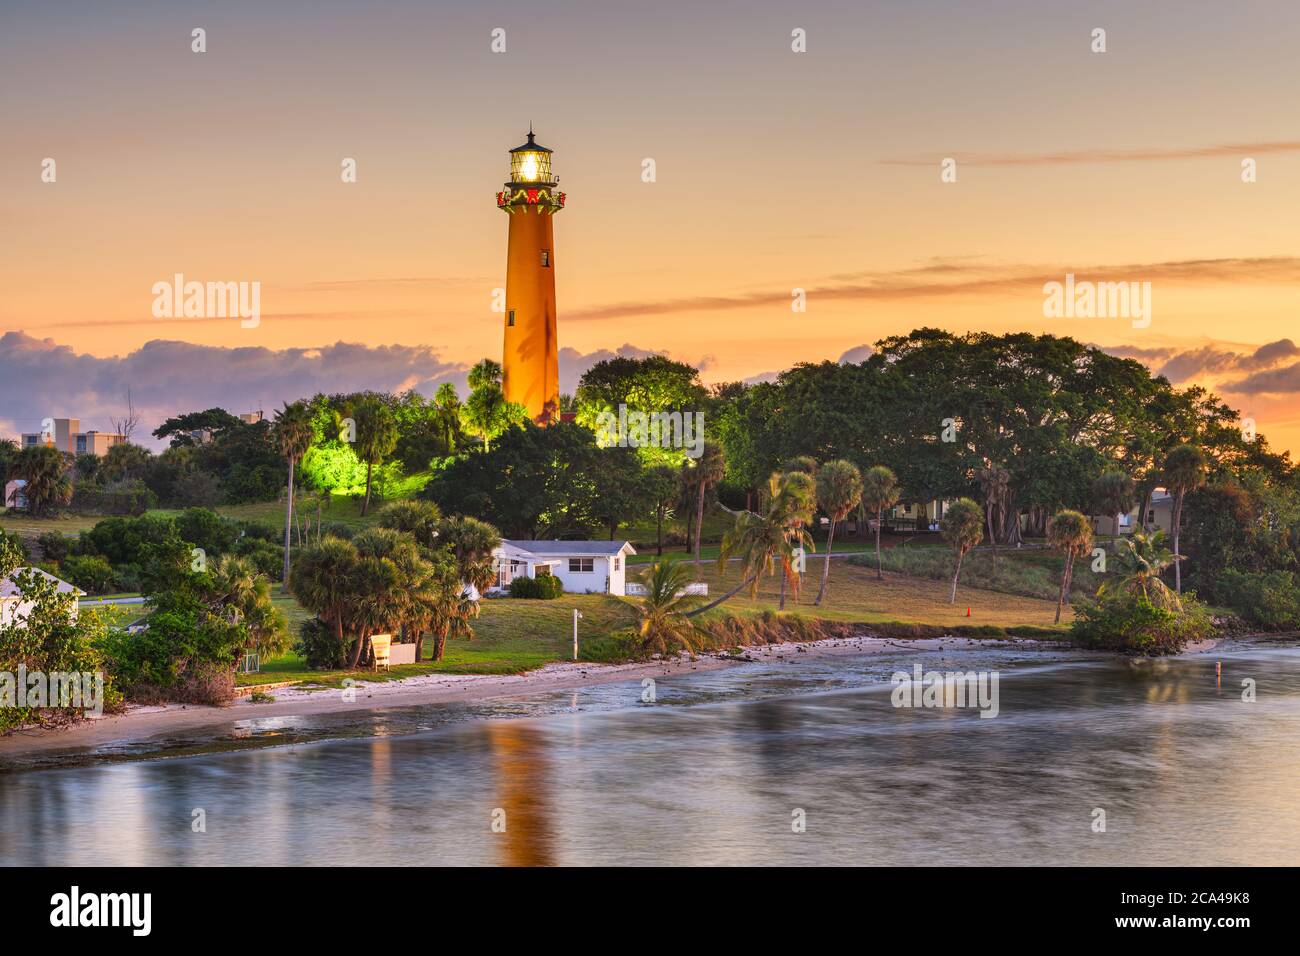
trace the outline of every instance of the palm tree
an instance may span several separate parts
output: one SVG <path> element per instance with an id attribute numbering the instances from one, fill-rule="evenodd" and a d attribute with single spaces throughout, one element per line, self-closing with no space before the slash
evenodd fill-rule
<path id="1" fill-rule="evenodd" d="M 1163 470 L 1166 487 L 1174 496 L 1172 520 L 1173 549 L 1176 593 L 1181 594 L 1181 562 L 1180 541 L 1182 510 L 1187 493 L 1203 485 L 1206 479 L 1207 463 L 1204 453 L 1196 446 L 1185 444 L 1172 449 L 1166 459 Z"/>
<path id="2" fill-rule="evenodd" d="M 286 585 L 299 604 L 316 615 L 319 620 L 333 631 L 341 646 L 352 627 L 351 619 L 356 595 L 353 584 L 359 573 L 359 556 L 353 542 L 327 535 L 320 543 L 303 549 L 294 565 L 291 578 L 286 579 Z"/>
<path id="3" fill-rule="evenodd" d="M 982 509 L 976 502 L 966 497 L 958 499 L 950 505 L 940 522 L 940 534 L 958 553 L 949 604 L 955 603 L 957 587 L 963 559 L 966 553 L 979 544 L 983 536 L 982 528 L 984 517 Z"/>
<path id="4" fill-rule="evenodd" d="M 491 359 L 483 359 L 469 371 L 468 381 L 471 391 L 468 399 L 459 411 L 462 423 L 467 431 L 481 438 L 485 452 L 490 450 L 490 440 L 514 422 L 527 419 L 527 412 L 524 406 L 506 400 L 502 384 L 502 366 Z"/>
<path id="5" fill-rule="evenodd" d="M 878 580 L 883 580 L 880 538 L 884 509 L 893 507 L 899 499 L 900 491 L 895 474 L 887 466 L 877 465 L 869 469 L 863 477 L 863 489 L 861 500 L 863 505 L 876 513 L 875 537 L 876 541 L 877 574 Z"/>
<path id="6" fill-rule="evenodd" d="M 784 610 L 785 606 L 787 580 L 792 585 L 796 605 L 801 584 L 802 562 L 795 561 L 797 552 L 816 551 L 811 534 L 804 527 L 813 520 L 817 501 L 815 480 L 807 471 L 789 471 L 777 476 L 772 476 L 773 486 L 785 498 L 788 517 L 786 543 L 780 555 L 783 567 L 780 586 L 779 610 Z"/>
<path id="7" fill-rule="evenodd" d="M 783 576 L 787 577 L 794 573 L 790 559 L 793 549 L 790 536 L 794 515 L 800 505 L 790 493 L 789 486 L 782 482 L 778 474 L 769 479 L 769 493 L 766 511 L 761 516 L 750 511 L 738 512 L 734 526 L 723 536 L 718 561 L 719 574 L 724 573 L 727 562 L 733 558 L 739 558 L 741 565 L 740 583 L 734 588 L 702 607 L 687 612 L 687 617 L 694 617 L 718 606 L 745 588 L 749 589 L 751 597 L 756 594 L 760 575 L 774 572 L 779 558 Z"/>
<path id="8" fill-rule="evenodd" d="M 445 456 L 455 454 L 459 447 L 461 402 L 454 385 L 448 382 L 440 386 L 434 396 L 432 403 L 434 427 Z"/>
<path id="9" fill-rule="evenodd" d="M 501 544 L 501 534 L 493 525 L 472 517 L 454 516 L 442 521 L 438 527 L 439 540 L 449 549 L 454 560 L 460 581 L 473 586 L 480 594 L 492 585 L 496 577 L 495 559 L 493 553 Z"/>
<path id="10" fill-rule="evenodd" d="M 1120 516 L 1130 510 L 1134 505 L 1135 483 L 1127 474 L 1117 470 L 1106 470 L 1093 483 L 1092 494 L 1100 513 L 1115 516 L 1115 534 L 1117 538 L 1120 534 Z"/>
<path id="11" fill-rule="evenodd" d="M 285 653 L 289 648 L 289 633 L 285 616 L 272 602 L 269 582 L 248 558 L 232 555 L 217 557 L 209 566 L 207 586 L 205 590 L 206 602 L 214 612 L 222 613 L 233 623 L 244 623 L 249 636 L 248 650 L 266 658 Z"/>
<path id="12" fill-rule="evenodd" d="M 684 465 L 686 478 L 690 483 L 696 494 L 696 503 L 694 552 L 695 574 L 698 581 L 700 574 L 701 544 L 705 497 L 708 489 L 720 482 L 725 475 L 725 459 L 721 447 L 711 442 L 705 442 L 697 459 L 687 459 Z"/>
<path id="13" fill-rule="evenodd" d="M 684 610 L 693 601 L 684 593 L 690 578 L 689 571 L 674 559 L 654 561 L 640 577 L 647 594 L 637 608 L 639 619 L 638 634 L 643 652 L 665 656 L 684 650 L 693 654 L 697 649 L 697 632 Z"/>
<path id="14" fill-rule="evenodd" d="M 1004 503 L 1009 489 L 1010 473 L 999 465 L 993 464 L 978 470 L 977 479 L 984 497 L 986 519 L 993 563 L 997 562 L 997 546 L 994 524 L 994 513 Z"/>
<path id="15" fill-rule="evenodd" d="M 442 542 L 438 541 L 443 517 L 441 510 L 436 503 L 422 499 L 402 499 L 386 505 L 377 513 L 377 522 L 380 527 L 388 528 L 412 535 L 418 545 L 423 548 L 431 549 L 439 546 Z"/>
<path id="16" fill-rule="evenodd" d="M 305 402 L 299 401 L 291 404 L 286 403 L 276 414 L 272 427 L 272 437 L 280 454 L 288 462 L 288 485 L 284 535 L 283 588 L 287 590 L 290 573 L 290 558 L 295 466 L 310 447 L 314 439 L 314 431 L 310 409 Z"/>
<path id="17" fill-rule="evenodd" d="M 1091 521 L 1080 512 L 1066 509 L 1058 512 L 1051 521 L 1048 527 L 1048 541 L 1051 546 L 1064 555 L 1060 589 L 1056 611 L 1055 622 L 1059 623 L 1071 580 L 1075 559 L 1090 552 L 1092 541 Z"/>
<path id="18" fill-rule="evenodd" d="M 25 480 L 21 493 L 26 498 L 28 512 L 34 516 L 42 516 L 71 502 L 73 485 L 70 475 L 70 458 L 51 445 L 30 445 L 23 448 L 16 457 L 10 469 L 11 478 Z"/>
<path id="19" fill-rule="evenodd" d="M 1181 602 L 1177 593 L 1168 588 L 1160 575 L 1172 564 L 1176 565 L 1179 558 L 1164 546 L 1166 536 L 1161 528 L 1149 534 L 1136 532 L 1118 543 L 1116 549 L 1116 572 L 1112 584 L 1103 584 L 1098 591 L 1099 596 L 1112 591 L 1141 596 L 1157 606 L 1181 610 Z"/>
<path id="20" fill-rule="evenodd" d="M 861 502 L 863 491 L 863 478 L 857 466 L 846 460 L 840 459 L 827 462 L 816 475 L 816 483 L 818 503 L 829 519 L 827 550 L 819 591 L 815 603 L 821 605 L 826 591 L 836 526 Z"/>
<path id="21" fill-rule="evenodd" d="M 395 449 L 398 438 L 398 431 L 392 410 L 378 398 L 366 398 L 355 409 L 356 439 L 354 450 L 358 458 L 366 463 L 366 476 L 365 495 L 361 512 L 363 516 L 367 514 L 371 496 L 373 466 L 380 463 Z"/>

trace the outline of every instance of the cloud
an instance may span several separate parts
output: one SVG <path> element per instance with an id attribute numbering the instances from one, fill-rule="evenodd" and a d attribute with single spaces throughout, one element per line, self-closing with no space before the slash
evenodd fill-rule
<path id="1" fill-rule="evenodd" d="M 0 339 L 0 429 L 11 435 L 38 430 L 44 417 L 78 417 L 84 430 L 111 428 L 109 418 L 123 415 L 128 387 L 142 418 L 136 441 L 154 443 L 148 434 L 168 416 L 219 405 L 236 414 L 262 408 L 269 414 L 282 403 L 320 392 L 331 393 L 369 389 L 400 391 L 412 388 L 429 395 L 444 381 L 454 382 L 464 391 L 466 366 L 442 360 L 431 347 L 398 345 L 373 347 L 340 342 L 324 347 L 275 350 L 261 347 L 227 348 L 153 339 L 125 356 L 104 358 L 74 352 L 72 348 L 19 332 L 6 332 Z"/>
<path id="2" fill-rule="evenodd" d="M 1252 395 L 1269 393 L 1280 394 L 1300 392 L 1300 363 L 1280 368 L 1273 368 L 1281 362 L 1300 355 L 1300 348 L 1290 339 L 1282 339 L 1259 346 L 1250 352 L 1239 352 L 1213 343 L 1192 348 L 1117 346 L 1097 346 L 1107 353 L 1118 357 L 1139 359 L 1175 384 L 1195 378 L 1218 378 L 1229 373 L 1253 373 L 1231 381 L 1217 381 L 1215 387 L 1227 392 Z"/>
<path id="3" fill-rule="evenodd" d="M 960 165 L 979 166 L 1034 166 L 1085 163 L 1110 163 L 1179 160 L 1228 156 L 1239 158 L 1252 157 L 1259 154 L 1300 152 L 1300 141 L 1273 141 L 1252 143 L 1124 150 L 1091 149 L 1029 154 L 999 154 L 959 153 L 953 154 Z M 935 166 L 938 160 L 936 155 L 887 159 L 879 161 L 881 165 L 907 166 Z"/>
<path id="4" fill-rule="evenodd" d="M 1300 394 L 1300 362 L 1289 366 L 1265 371 L 1256 372 L 1236 381 L 1224 382 L 1221 386 L 1225 391 L 1255 395 L 1266 394 Z"/>
<path id="5" fill-rule="evenodd" d="M 862 344 L 847 350 L 842 354 L 838 360 L 838 364 L 860 364 L 868 359 L 875 351 L 870 345 Z"/>
<path id="6" fill-rule="evenodd" d="M 1060 282 L 1068 272 L 1082 280 L 1166 282 L 1191 285 L 1225 283 L 1300 284 L 1300 256 L 1180 260 L 1145 263 L 1094 265 L 1005 265 L 950 262 L 933 263 L 922 268 L 829 277 L 824 285 L 804 285 L 808 300 L 895 301 L 956 296 L 1026 294 L 1041 296 L 1045 282 Z M 718 296 L 699 296 L 619 302 L 566 312 L 566 322 L 697 312 L 711 312 L 789 304 L 792 296 L 789 287 Z"/>

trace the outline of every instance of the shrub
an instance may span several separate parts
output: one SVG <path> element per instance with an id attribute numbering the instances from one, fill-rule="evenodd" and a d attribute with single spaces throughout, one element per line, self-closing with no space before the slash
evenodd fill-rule
<path id="1" fill-rule="evenodd" d="M 183 598 L 176 601 L 169 600 L 149 617 L 148 626 L 142 633 L 128 634 L 124 631 L 110 631 L 104 642 L 104 649 L 119 684 L 131 699 L 143 703 L 171 700 L 189 703 L 222 704 L 234 698 L 234 665 L 243 650 L 247 637 L 247 628 L 213 616 L 202 617 L 200 609 L 191 601 Z"/>
<path id="2" fill-rule="evenodd" d="M 157 506 L 157 496 L 140 479 L 118 481 L 104 486 L 84 481 L 76 483 L 71 506 L 76 510 L 102 514 L 139 516 L 149 509 Z"/>
<path id="3" fill-rule="evenodd" d="M 12 553 L 18 556 L 23 563 L 31 561 L 31 557 L 25 541 L 22 536 L 16 533 L 0 529 L 0 552 L 7 548 L 12 549 Z M 48 558 L 48 560 L 57 561 L 57 558 Z"/>
<path id="4" fill-rule="evenodd" d="M 193 507 L 185 510 L 175 520 L 178 533 L 182 539 L 195 547 L 202 548 L 209 558 L 229 552 L 239 534 L 239 527 L 235 522 L 223 518 L 207 508 Z"/>
<path id="5" fill-rule="evenodd" d="M 53 531 L 47 531 L 39 535 L 36 540 L 38 545 L 46 560 L 54 562 L 61 562 L 72 553 L 77 542 L 75 538 L 70 538 L 59 532 Z"/>
<path id="6" fill-rule="evenodd" d="M 1149 655 L 1173 654 L 1181 651 L 1187 643 L 1207 639 L 1216 632 L 1208 607 L 1190 594 L 1183 595 L 1181 611 L 1159 607 L 1145 597 L 1132 598 L 1122 594 L 1114 594 L 1094 604 L 1084 604 L 1076 608 L 1076 618 L 1071 627 L 1071 635 L 1082 645 L 1102 649 Z"/>
<path id="7" fill-rule="evenodd" d="M 559 578 L 553 575 L 542 575 L 532 578 L 524 576 L 517 577 L 512 580 L 509 587 L 509 595 L 514 598 L 543 599 L 551 599 L 558 598 L 563 592 L 563 583 Z"/>
<path id="8" fill-rule="evenodd" d="M 302 622 L 299 628 L 298 637 L 294 645 L 294 651 L 304 658 L 309 669 L 342 669 L 345 665 L 347 651 L 351 642 L 346 639 L 340 640 L 331 628 L 317 618 L 311 618 Z"/>
<path id="9" fill-rule="evenodd" d="M 142 587 L 142 570 L 139 564 L 132 562 L 128 562 L 114 566 L 114 585 L 117 590 L 123 592 L 139 592 Z"/>
<path id="10" fill-rule="evenodd" d="M 240 539 L 235 545 L 233 553 L 250 560 L 259 572 L 267 576 L 270 580 L 277 581 L 281 580 L 283 569 L 283 552 L 281 547 L 260 539 L 246 537 Z"/>
<path id="11" fill-rule="evenodd" d="M 61 577 L 90 594 L 102 594 L 110 591 L 115 581 L 114 570 L 107 560 L 97 555 L 70 555 L 60 562 Z"/>
<path id="12" fill-rule="evenodd" d="M 1219 592 L 1224 596 L 1229 607 L 1249 623 L 1269 629 L 1280 630 L 1300 626 L 1300 589 L 1294 573 L 1289 571 L 1243 572 L 1228 569 L 1221 572 Z"/>

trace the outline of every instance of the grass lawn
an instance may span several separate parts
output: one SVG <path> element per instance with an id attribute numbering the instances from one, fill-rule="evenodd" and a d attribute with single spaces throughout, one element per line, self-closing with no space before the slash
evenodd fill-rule
<path id="1" fill-rule="evenodd" d="M 609 635 L 636 622 L 634 600 L 601 595 L 565 595 L 552 601 L 501 598 L 484 600 L 472 641 L 449 641 L 444 661 L 397 666 L 388 671 L 311 671 L 295 653 L 264 663 L 260 673 L 237 675 L 240 687 L 294 680 L 326 687 L 338 687 L 344 679 L 388 680 L 428 673 L 483 674 L 520 673 L 556 661 L 572 659 L 572 612 L 576 607 L 584 616 L 579 622 L 580 660 L 617 660 L 622 650 Z M 838 561 L 832 562 L 827 599 L 819 609 L 813 606 L 822 561 L 809 557 L 807 582 L 798 605 L 788 599 L 786 611 L 835 621 L 937 625 L 945 627 L 990 626 L 1007 629 L 1030 628 L 1064 633 L 1067 625 L 1052 625 L 1055 604 L 1039 599 L 959 587 L 957 605 L 947 604 L 948 588 L 942 581 L 904 577 L 887 571 L 885 582 L 876 581 L 873 570 Z M 733 614 L 748 615 L 775 609 L 779 598 L 776 579 L 764 578 L 756 599 L 742 592 L 710 615 Z M 704 564 L 704 575 L 714 596 L 737 584 L 739 568 L 733 565 L 720 583 L 714 564 Z M 307 616 L 287 596 L 276 601 L 299 620 Z"/>
<path id="2" fill-rule="evenodd" d="M 1051 628 L 1063 632 L 1073 615 L 1067 607 L 1062 625 L 1054 625 L 1055 602 L 1035 598 L 958 586 L 957 604 L 948 604 L 949 584 L 939 580 L 909 577 L 886 571 L 884 582 L 876 580 L 874 568 L 862 567 L 843 560 L 832 560 L 826 599 L 820 607 L 813 606 L 825 558 L 810 554 L 798 606 L 788 592 L 786 610 L 831 620 L 871 623 L 895 622 L 947 626 L 975 626 Z M 733 610 L 758 611 L 775 608 L 779 601 L 779 578 L 763 577 L 755 600 L 743 591 L 722 606 Z M 739 564 L 730 565 L 720 579 L 715 564 L 704 564 L 703 575 L 714 597 L 739 583 Z"/>
<path id="3" fill-rule="evenodd" d="M 579 642 L 583 660 L 607 647 L 609 632 L 631 624 L 636 614 L 630 602 L 606 595 L 567 595 L 552 601 L 502 598 L 483 601 L 481 617 L 474 621 L 475 638 L 448 642 L 444 661 L 395 666 L 387 671 L 310 671 L 302 658 L 293 653 L 264 663 L 259 673 L 238 675 L 238 685 L 247 686 L 284 681 L 301 681 L 333 688 L 349 677 L 362 680 L 389 680 L 429 673 L 474 674 L 515 674 L 572 657 L 572 612 L 576 607 L 584 616 L 579 622 Z M 431 642 L 426 641 L 424 655 L 432 653 Z M 308 614 L 294 606 L 299 620 Z"/>

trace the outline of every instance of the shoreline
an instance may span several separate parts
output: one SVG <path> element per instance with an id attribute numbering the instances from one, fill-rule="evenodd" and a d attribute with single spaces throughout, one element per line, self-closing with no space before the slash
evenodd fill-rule
<path id="1" fill-rule="evenodd" d="M 272 691 L 273 703 L 253 703 L 245 694 L 224 707 L 178 704 L 129 706 L 124 713 L 88 719 L 67 727 L 18 729 L 0 738 L 0 758 L 144 742 L 156 737 L 196 732 L 231 723 L 452 703 L 470 703 L 576 689 L 585 686 L 740 667 L 746 664 L 836 656 L 1017 647 L 1024 650 L 1080 650 L 1030 638 L 977 639 L 961 637 L 898 639 L 865 634 L 853 637 L 747 646 L 741 656 L 714 654 L 655 661 L 620 664 L 557 662 L 517 675 L 463 675 L 429 674 L 391 681 L 356 684 L 353 699 L 347 699 L 339 687 L 314 691 L 288 686 Z M 1183 654 L 1201 653 L 1217 645 L 1215 640 L 1188 647 Z"/>

